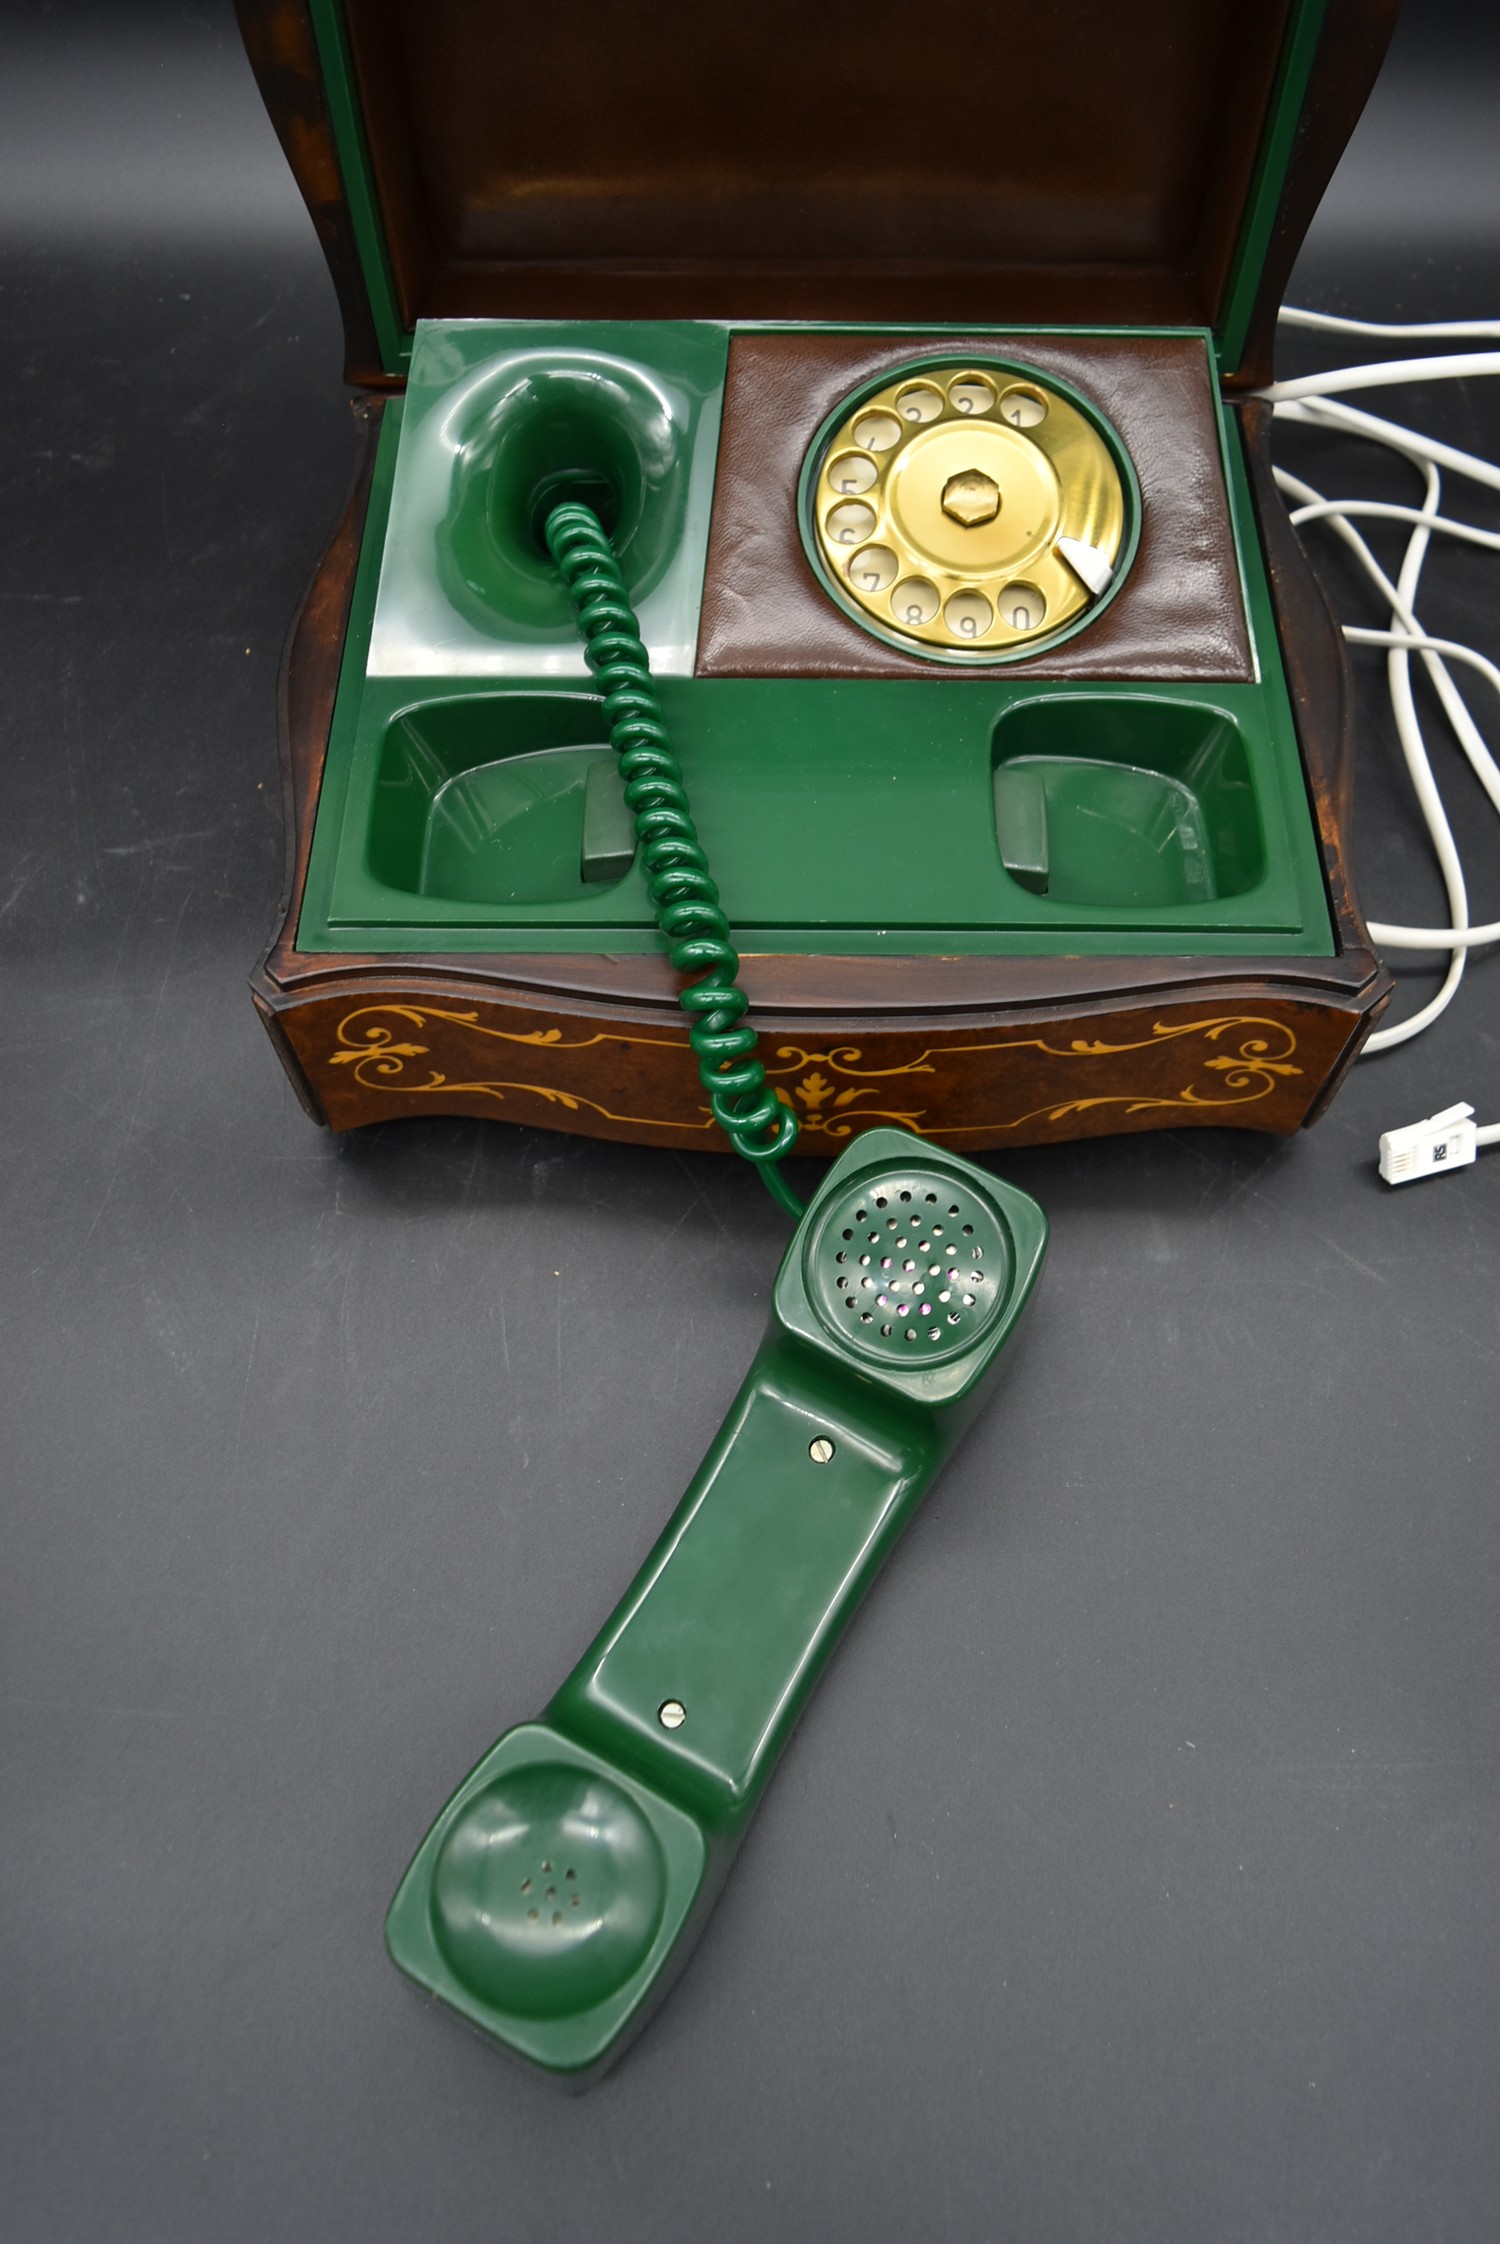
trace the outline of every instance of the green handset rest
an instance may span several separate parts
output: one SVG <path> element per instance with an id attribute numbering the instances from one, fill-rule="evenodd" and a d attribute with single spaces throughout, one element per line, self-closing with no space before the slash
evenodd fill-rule
<path id="1" fill-rule="evenodd" d="M 841 1632 L 932 1477 L 987 1397 L 1046 1251 L 1046 1220 L 1031 1198 L 957 1157 L 891 1128 L 857 1138 L 828 1174 L 793 1238 L 777 1278 L 767 1335 L 701 1469 L 621 1604 L 538 1720 L 508 1731 L 458 1788 L 421 1845 L 388 1913 L 387 1946 L 402 1970 L 514 2053 L 569 2085 L 583 2085 L 613 2062 L 651 2014 L 692 1949 L 781 1750 Z"/>

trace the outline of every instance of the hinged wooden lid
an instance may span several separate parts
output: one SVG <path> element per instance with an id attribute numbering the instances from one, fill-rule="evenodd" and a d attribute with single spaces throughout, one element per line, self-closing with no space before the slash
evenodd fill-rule
<path id="1" fill-rule="evenodd" d="M 1395 0 L 1044 0 L 923 6 L 922 0 L 764 0 L 755 8 L 682 0 L 636 10 L 605 0 L 521 9 L 492 0 L 238 0 L 243 31 L 274 119 L 321 232 L 344 306 L 351 380 L 399 380 L 418 317 L 603 317 L 1213 328 L 1229 380 L 1266 377 L 1275 308 L 1303 234 L 1372 83 L 1395 16 Z"/>

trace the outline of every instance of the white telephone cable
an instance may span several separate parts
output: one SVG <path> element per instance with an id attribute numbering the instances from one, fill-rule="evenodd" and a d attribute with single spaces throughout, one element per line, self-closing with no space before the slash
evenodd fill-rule
<path id="1" fill-rule="evenodd" d="M 1500 339 L 1500 319 L 1474 322 L 1397 323 L 1371 322 L 1284 305 L 1277 316 L 1285 325 L 1326 332 L 1356 334 L 1388 339 L 1421 338 L 1432 340 L 1459 340 L 1477 338 Z"/>
<path id="2" fill-rule="evenodd" d="M 1459 379 L 1471 376 L 1500 374 L 1500 352 L 1457 354 L 1381 362 L 1363 366 L 1339 369 L 1268 385 L 1256 394 L 1274 403 L 1339 395 L 1351 390 L 1391 386 L 1432 379 Z"/>
<path id="3" fill-rule="evenodd" d="M 1349 547 L 1389 607 L 1389 628 L 1343 627 L 1351 643 L 1385 647 L 1389 690 L 1397 734 L 1446 889 L 1451 924 L 1446 928 L 1418 928 L 1371 921 L 1370 938 L 1386 950 L 1447 949 L 1450 961 L 1441 988 L 1417 1013 L 1366 1040 L 1367 1055 L 1410 1040 L 1444 1011 L 1458 988 L 1470 948 L 1500 939 L 1500 921 L 1471 926 L 1461 861 L 1434 777 L 1411 688 L 1411 657 L 1422 659 L 1454 731 L 1492 806 L 1500 813 L 1500 770 L 1446 666 L 1450 662 L 1472 670 L 1500 690 L 1500 667 L 1472 647 L 1428 633 L 1418 621 L 1414 604 L 1433 535 L 1500 551 L 1500 536 L 1439 512 L 1442 468 L 1500 490 L 1500 466 L 1338 401 L 1342 392 L 1392 383 L 1500 373 L 1500 352 L 1471 352 L 1338 370 L 1271 386 L 1260 394 L 1274 405 L 1278 418 L 1358 435 L 1403 455 L 1424 475 L 1424 502 L 1420 509 L 1373 501 L 1331 501 L 1285 470 L 1275 470 L 1279 488 L 1298 503 L 1290 514 L 1294 526 L 1325 520 Z M 1466 1102 L 1380 1138 L 1380 1172 L 1392 1185 L 1471 1163 L 1481 1146 L 1500 1142 L 1500 1123 L 1478 1127 Z M 1444 340 L 1500 338 L 1500 321 L 1401 325 L 1357 321 L 1285 307 L 1285 323 L 1326 332 Z M 1351 517 L 1403 522 L 1411 531 L 1395 583 L 1385 574 Z"/>
<path id="4" fill-rule="evenodd" d="M 1409 655 L 1397 644 L 1388 656 L 1388 683 L 1396 729 L 1416 797 L 1438 860 L 1453 928 L 1467 928 L 1469 915 L 1461 861 L 1434 777 L 1410 687 Z M 1399 641 L 1424 635 L 1409 602 L 1425 556 L 1425 530 L 1417 528 L 1407 549 L 1400 585 L 1392 584 L 1355 527 L 1335 512 L 1324 517 L 1348 545 L 1385 596 L 1399 629 L 1392 635 Z M 1392 1027 L 1375 1032 L 1365 1043 L 1366 1056 L 1415 1037 L 1447 1008 L 1462 978 L 1467 955 L 1464 946 L 1453 946 L 1444 981 L 1435 996 L 1417 1012 Z M 1276 469 L 1277 486 L 1303 504 L 1325 506 L 1322 495 L 1286 470 Z M 1452 718 L 1447 696 L 1458 702 L 1457 692 L 1437 655 L 1424 655 Z M 1435 513 L 1438 488 L 1436 470 L 1427 464 L 1429 506 Z"/>

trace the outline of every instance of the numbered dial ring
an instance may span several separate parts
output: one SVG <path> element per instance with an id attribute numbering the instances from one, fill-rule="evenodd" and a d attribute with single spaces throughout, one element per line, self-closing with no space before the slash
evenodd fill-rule
<path id="1" fill-rule="evenodd" d="M 993 365 L 908 371 L 862 402 L 839 422 L 825 447 L 812 488 L 813 532 L 825 567 L 848 601 L 883 632 L 923 648 L 999 658 L 1072 624 L 1108 592 L 1126 536 L 1126 494 L 1115 458 L 1096 424 L 1069 397 L 1039 377 Z"/>

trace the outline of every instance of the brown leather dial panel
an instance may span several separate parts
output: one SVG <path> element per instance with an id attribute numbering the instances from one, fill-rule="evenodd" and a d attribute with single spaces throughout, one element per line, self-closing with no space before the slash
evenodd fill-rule
<path id="1" fill-rule="evenodd" d="M 1143 493 L 1141 539 L 1128 579 L 1098 621 L 1052 651 L 1002 666 L 1004 674 L 1049 679 L 1245 681 L 1254 673 L 1222 467 L 1209 356 L 1199 338 L 877 335 L 756 332 L 735 337 L 731 344 L 697 658 L 699 676 L 870 677 L 954 676 L 951 668 L 888 648 L 839 611 L 806 560 L 797 523 L 796 492 L 806 451 L 826 416 L 866 379 L 934 355 L 982 361 L 995 353 L 1069 380 L 1112 424 L 1132 457 Z M 986 664 L 966 674 L 996 674 Z"/>

